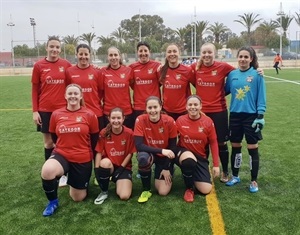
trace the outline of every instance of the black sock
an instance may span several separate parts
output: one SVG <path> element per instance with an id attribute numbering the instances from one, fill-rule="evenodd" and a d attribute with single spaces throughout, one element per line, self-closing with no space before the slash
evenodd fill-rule
<path id="1" fill-rule="evenodd" d="M 258 148 L 254 148 L 256 149 L 248 149 L 248 152 L 250 156 L 251 177 L 251 181 L 256 181 L 257 179 L 259 167 L 259 157 Z"/>
<path id="2" fill-rule="evenodd" d="M 197 162 L 194 160 L 190 158 L 186 158 L 188 159 L 183 160 L 180 167 L 181 167 L 181 169 L 184 181 L 187 190 L 193 188 L 194 185 L 193 174 L 197 165 Z"/>
<path id="3" fill-rule="evenodd" d="M 49 148 L 51 149 L 44 148 L 44 151 L 45 161 L 49 159 L 51 155 L 54 148 Z"/>
<path id="4" fill-rule="evenodd" d="M 139 174 L 140 174 L 143 187 L 143 191 L 150 191 L 151 189 L 151 168 L 150 171 L 143 171 L 139 170 Z"/>
<path id="5" fill-rule="evenodd" d="M 232 172 L 233 176 L 236 176 L 237 177 L 239 173 L 239 169 L 241 165 L 242 159 L 242 155 L 241 151 L 242 147 L 232 147 L 231 158 L 231 164 Z"/>
<path id="6" fill-rule="evenodd" d="M 49 180 L 42 179 L 42 185 L 47 198 L 48 198 L 49 202 L 50 201 L 54 200 L 58 198 L 57 195 L 58 182 L 56 178 L 55 179 Z"/>
<path id="7" fill-rule="evenodd" d="M 223 172 L 226 174 L 228 174 L 228 167 L 229 157 L 228 146 L 226 143 L 225 145 L 221 145 L 221 147 L 219 144 L 219 155 L 222 167 Z"/>
<path id="8" fill-rule="evenodd" d="M 106 192 L 107 190 L 108 192 L 109 182 L 110 174 L 110 170 L 109 168 L 105 168 L 99 167 L 98 169 L 100 169 L 96 172 L 96 176 L 100 187 L 102 191 Z M 98 168 L 94 168 L 96 169 Z"/>

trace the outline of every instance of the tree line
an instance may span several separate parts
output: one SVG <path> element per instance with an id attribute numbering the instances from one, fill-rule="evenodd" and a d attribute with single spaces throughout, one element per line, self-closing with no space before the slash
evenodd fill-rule
<path id="1" fill-rule="evenodd" d="M 136 45 L 139 42 L 140 38 L 150 44 L 152 53 L 160 53 L 164 52 L 167 45 L 172 42 L 178 44 L 182 54 L 191 51 L 192 44 L 193 30 L 196 29 L 197 53 L 201 45 L 206 42 L 213 42 L 218 50 L 225 44 L 227 48 L 236 49 L 244 45 L 255 46 L 262 46 L 268 48 L 279 48 L 281 27 L 283 32 L 282 41 L 283 48 L 289 46 L 289 41 L 287 37 L 287 32 L 290 25 L 293 20 L 300 26 L 300 14 L 296 12 L 294 16 L 286 15 L 267 21 L 261 18 L 259 14 L 251 13 L 246 13 L 239 15 L 235 22 L 244 26 L 245 30 L 238 35 L 234 34 L 225 24 L 218 22 L 211 23 L 208 21 L 197 21 L 180 28 L 172 29 L 165 26 L 163 18 L 157 15 L 135 15 L 128 19 L 122 20 L 119 27 L 112 32 L 109 36 L 97 36 L 95 32 L 84 33 L 80 36 L 70 35 L 62 36 L 63 48 L 64 55 L 70 55 L 75 57 L 75 48 L 80 43 L 87 43 L 93 51 L 93 55 L 106 55 L 108 47 L 115 46 L 123 53 L 134 54 Z M 45 43 L 37 43 L 36 47 L 30 48 L 26 44 L 14 46 L 15 57 L 42 56 L 46 55 L 45 47 Z"/>

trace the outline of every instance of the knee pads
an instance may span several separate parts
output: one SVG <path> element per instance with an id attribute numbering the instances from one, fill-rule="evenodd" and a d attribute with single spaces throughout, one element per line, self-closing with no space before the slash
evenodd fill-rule
<path id="1" fill-rule="evenodd" d="M 138 166 L 139 170 L 144 171 L 149 171 L 153 163 L 154 158 L 153 155 L 146 152 L 140 152 L 137 154 Z"/>

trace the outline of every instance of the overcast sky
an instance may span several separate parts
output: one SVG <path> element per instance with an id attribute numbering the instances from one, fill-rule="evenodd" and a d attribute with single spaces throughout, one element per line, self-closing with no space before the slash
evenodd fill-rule
<path id="1" fill-rule="evenodd" d="M 292 15 L 296 12 L 300 13 L 300 0 L 252 0 L 248 1 L 242 0 L 157 0 L 54 0 L 0 0 L 0 51 L 10 51 L 11 31 L 16 44 L 27 44 L 33 47 L 33 28 L 30 24 L 30 18 L 34 18 L 36 23 L 36 39 L 42 42 L 48 39 L 48 35 L 57 35 L 62 36 L 73 35 L 77 36 L 83 33 L 95 32 L 96 36 L 109 36 L 113 31 L 119 27 L 121 20 L 128 19 L 137 14 L 158 15 L 163 18 L 165 26 L 174 29 L 186 26 L 192 20 L 196 19 L 196 21 L 206 20 L 213 24 L 216 22 L 222 23 L 238 35 L 246 29 L 240 24 L 233 21 L 245 13 L 255 13 L 260 14 L 260 17 L 268 21 L 277 18 L 276 14 L 279 12 L 281 2 L 284 13 Z M 291 40 L 300 39 L 300 28 L 293 19 L 288 34 Z M 16 26 L 10 27 L 6 25 L 11 22 Z M 196 17 L 193 16 L 196 8 Z"/>

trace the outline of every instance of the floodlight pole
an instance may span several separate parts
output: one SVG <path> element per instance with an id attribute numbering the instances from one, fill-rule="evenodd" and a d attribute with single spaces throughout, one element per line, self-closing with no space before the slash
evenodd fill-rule
<path id="1" fill-rule="evenodd" d="M 280 2 L 280 10 L 277 14 L 280 18 L 280 53 L 279 51 L 280 55 L 281 57 L 282 55 L 282 30 L 283 32 L 282 23 L 282 16 L 283 16 L 285 15 L 282 9 L 282 2 Z"/>
<path id="2" fill-rule="evenodd" d="M 36 28 L 35 30 L 36 23 L 34 18 L 30 18 L 30 23 L 33 28 L 33 35 L 34 43 L 34 47 L 36 47 Z"/>
<path id="3" fill-rule="evenodd" d="M 15 25 L 12 21 L 12 17 L 10 14 L 10 22 L 6 25 L 10 27 L 11 33 L 11 45 L 12 61 L 13 70 L 15 73 L 15 61 L 14 54 L 13 39 L 13 28 Z"/>

